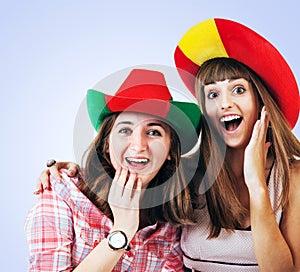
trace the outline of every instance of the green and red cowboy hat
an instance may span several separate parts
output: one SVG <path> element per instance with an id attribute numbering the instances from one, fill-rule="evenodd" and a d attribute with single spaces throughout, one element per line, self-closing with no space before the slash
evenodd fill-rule
<path id="1" fill-rule="evenodd" d="M 126 111 L 150 114 L 164 121 L 172 127 L 177 133 L 181 143 L 181 153 L 184 154 L 191 150 L 197 142 L 199 134 L 198 127 L 201 114 L 200 108 L 197 104 L 192 102 L 174 101 L 172 97 L 163 74 L 158 71 L 142 69 L 133 69 L 129 74 L 115 93 L 115 95 L 109 95 L 93 89 L 88 89 L 86 98 L 87 106 L 90 119 L 95 130 L 98 131 L 104 118 L 111 114 Z"/>
<path id="2" fill-rule="evenodd" d="M 276 101 L 289 124 L 293 128 L 297 122 L 298 118 L 300 105 L 299 92 L 296 80 L 291 69 L 283 57 L 273 45 L 263 37 L 251 29 L 239 23 L 230 20 L 218 18 L 212 18 L 199 23 L 188 30 L 183 36 L 176 47 L 174 55 L 175 60 L 175 64 L 182 79 L 190 91 L 195 95 L 195 77 L 202 64 L 209 59 L 221 57 L 226 57 L 234 59 L 248 66 L 259 75 L 267 87 L 274 100 Z"/>

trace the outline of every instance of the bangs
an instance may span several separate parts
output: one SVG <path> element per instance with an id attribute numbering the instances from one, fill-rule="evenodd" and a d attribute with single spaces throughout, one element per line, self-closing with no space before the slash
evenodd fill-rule
<path id="1" fill-rule="evenodd" d="M 207 61 L 202 64 L 201 69 L 199 69 L 198 77 L 203 85 L 210 84 L 217 81 L 222 81 L 228 79 L 234 79 L 243 78 L 250 82 L 251 76 L 250 78 L 249 68 L 243 64 L 233 59 L 229 58 L 215 58 Z"/>

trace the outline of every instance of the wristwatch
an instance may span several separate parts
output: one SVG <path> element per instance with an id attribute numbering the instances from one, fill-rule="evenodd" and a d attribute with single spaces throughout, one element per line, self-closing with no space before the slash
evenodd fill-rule
<path id="1" fill-rule="evenodd" d="M 128 245 L 128 240 L 126 235 L 123 231 L 119 230 L 114 230 L 116 231 L 111 232 L 107 237 L 108 244 L 111 249 L 115 250 L 119 250 L 124 249 L 127 251 L 131 250 L 130 249 L 130 247 Z"/>

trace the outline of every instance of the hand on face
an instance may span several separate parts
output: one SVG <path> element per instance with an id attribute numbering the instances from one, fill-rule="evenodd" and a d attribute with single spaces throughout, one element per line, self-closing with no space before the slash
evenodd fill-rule
<path id="1" fill-rule="evenodd" d="M 128 232 L 133 234 L 137 231 L 139 224 L 139 206 L 141 194 L 141 182 L 137 177 L 136 173 L 130 173 L 128 169 L 121 168 L 116 170 L 116 173 L 111 186 L 108 197 L 108 202 L 111 208 L 114 218 L 114 229 L 123 230 L 128 234 Z"/>
<path id="2" fill-rule="evenodd" d="M 266 142 L 266 138 L 268 127 L 269 119 L 264 105 L 261 112 L 261 118 L 255 123 L 250 141 L 245 150 L 244 161 L 244 171 L 245 181 L 249 189 L 253 188 L 257 188 L 257 185 L 266 186 L 265 177 L 264 173 L 266 164 L 267 153 L 269 148 L 272 144 L 270 142 Z M 259 181 L 264 181 L 264 183 L 259 183 Z"/>

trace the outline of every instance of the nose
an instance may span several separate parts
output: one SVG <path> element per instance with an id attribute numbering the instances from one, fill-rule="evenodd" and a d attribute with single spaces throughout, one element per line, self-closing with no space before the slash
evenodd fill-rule
<path id="1" fill-rule="evenodd" d="M 223 109 L 232 108 L 233 104 L 233 101 L 230 95 L 231 94 L 226 93 L 222 95 L 221 98 L 220 104 L 222 105 L 220 105 L 221 109 Z"/>
<path id="2" fill-rule="evenodd" d="M 135 151 L 138 152 L 143 151 L 147 149 L 147 137 L 143 131 L 143 130 L 139 128 L 135 128 L 137 129 L 134 129 L 130 138 L 129 137 L 130 145 L 130 149 Z"/>

